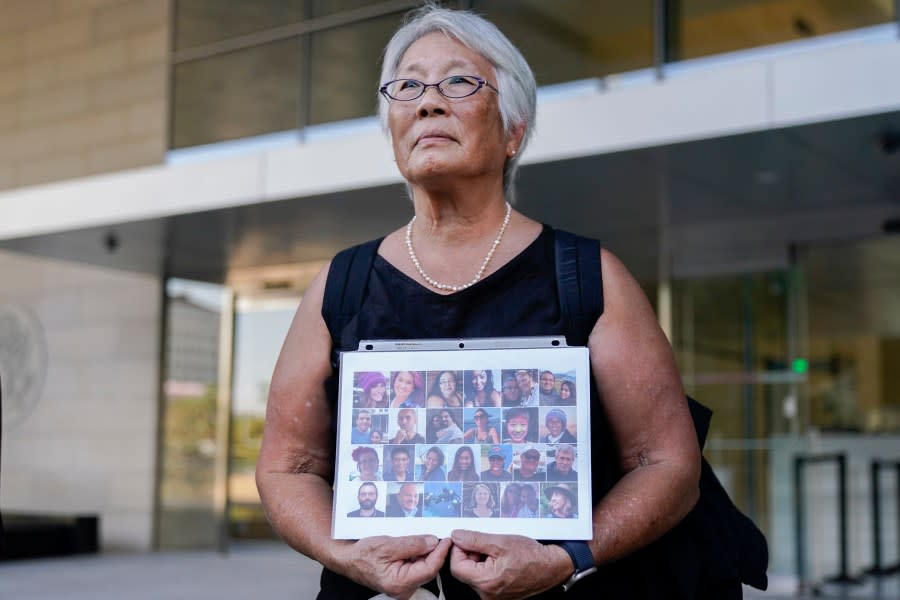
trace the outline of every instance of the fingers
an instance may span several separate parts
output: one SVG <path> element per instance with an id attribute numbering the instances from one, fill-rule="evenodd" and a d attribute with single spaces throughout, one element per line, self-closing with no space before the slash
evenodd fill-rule
<path id="1" fill-rule="evenodd" d="M 424 559 L 406 563 L 400 566 L 395 580 L 395 584 L 402 587 L 411 594 L 414 590 L 435 577 L 445 560 L 451 546 L 451 542 L 448 538 L 438 542 L 430 553 L 426 555 Z M 400 598 L 402 594 L 393 597 Z"/>
<path id="2" fill-rule="evenodd" d="M 389 555 L 394 559 L 409 559 L 421 557 L 429 554 L 439 547 L 441 541 L 436 536 L 430 535 L 416 535 L 391 538 L 386 538 L 389 542 L 378 546 L 382 549 L 389 548 Z"/>
<path id="3" fill-rule="evenodd" d="M 457 546 L 470 553 L 474 553 L 496 557 L 503 551 L 502 540 L 508 540 L 510 536 L 506 535 L 498 535 L 460 529 L 452 531 L 451 536 L 454 546 Z"/>

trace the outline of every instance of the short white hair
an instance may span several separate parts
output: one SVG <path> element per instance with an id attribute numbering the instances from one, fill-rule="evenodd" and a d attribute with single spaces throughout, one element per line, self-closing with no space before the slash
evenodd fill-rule
<path id="1" fill-rule="evenodd" d="M 524 126 L 525 130 L 521 143 L 515 155 L 507 159 L 504 169 L 503 186 L 506 199 L 513 203 L 515 199 L 514 182 L 520 159 L 534 129 L 536 110 L 536 83 L 532 70 L 521 53 L 503 33 L 493 24 L 472 12 L 448 9 L 432 5 L 427 5 L 409 13 L 406 22 L 393 36 L 385 48 L 380 81 L 383 83 L 394 79 L 404 54 L 413 43 L 427 34 L 439 32 L 451 37 L 489 61 L 495 69 L 500 115 L 504 131 L 509 137 L 517 127 Z M 388 100 L 379 94 L 378 114 L 383 128 L 389 133 L 387 126 Z"/>

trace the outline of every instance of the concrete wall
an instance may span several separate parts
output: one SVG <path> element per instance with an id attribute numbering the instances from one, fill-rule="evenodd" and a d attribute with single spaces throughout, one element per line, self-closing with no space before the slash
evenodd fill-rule
<path id="1" fill-rule="evenodd" d="M 0 252 L 0 270 L 4 275 L 0 296 L 0 314 L 29 314 L 38 323 L 31 332 L 32 342 L 44 338 L 47 347 L 43 367 L 32 364 L 30 371 L 39 375 L 45 369 L 44 382 L 31 408 L 24 412 L 9 390 L 29 388 L 22 385 L 23 370 L 9 368 L 14 359 L 0 351 L 0 370 L 3 374 L 4 403 L 1 501 L 2 512 L 83 513 L 100 515 L 102 550 L 149 550 L 152 542 L 157 423 L 161 283 L 155 277 Z"/>
<path id="2" fill-rule="evenodd" d="M 167 64 L 169 44 L 169 2 L 161 0 L 0 0 L 0 189 L 11 188 L 161 163 L 166 149 L 167 129 Z"/>

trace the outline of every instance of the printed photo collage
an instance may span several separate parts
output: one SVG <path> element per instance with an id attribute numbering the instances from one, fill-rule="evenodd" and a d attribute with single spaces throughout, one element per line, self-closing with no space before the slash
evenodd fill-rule
<path id="1" fill-rule="evenodd" d="M 351 518 L 380 517 L 412 517 L 577 519 L 579 513 L 576 390 L 575 371 L 562 372 L 532 367 L 477 370 L 391 371 L 354 371 L 353 376 L 353 405 L 351 422 L 343 421 L 342 449 L 353 468 L 349 475 L 350 486 L 336 511 Z"/>

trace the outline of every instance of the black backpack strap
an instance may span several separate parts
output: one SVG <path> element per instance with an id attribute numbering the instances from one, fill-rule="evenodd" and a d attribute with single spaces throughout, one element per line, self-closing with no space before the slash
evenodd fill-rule
<path id="1" fill-rule="evenodd" d="M 567 324 L 566 338 L 569 345 L 586 345 L 587 337 L 597 320 L 603 312 L 604 307 L 600 258 L 600 245 L 598 241 L 578 236 L 562 230 L 555 230 L 555 260 L 558 296 L 563 322 Z"/>
<path id="2" fill-rule="evenodd" d="M 322 315 L 332 339 L 332 366 L 336 371 L 341 348 L 341 336 L 344 328 L 362 307 L 370 272 L 379 246 L 383 238 L 379 238 L 341 251 L 332 260 L 327 277 L 323 296 Z"/>
<path id="3" fill-rule="evenodd" d="M 557 289 L 562 317 L 568 328 L 565 334 L 569 345 L 584 345 L 587 341 L 586 337 L 604 310 L 599 242 L 556 229 L 555 249 L 556 261 Z M 688 396 L 687 400 L 701 449 L 703 449 L 712 414 L 711 410 Z"/>

